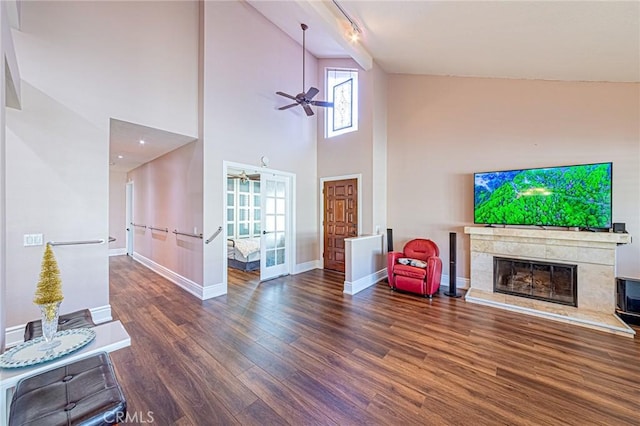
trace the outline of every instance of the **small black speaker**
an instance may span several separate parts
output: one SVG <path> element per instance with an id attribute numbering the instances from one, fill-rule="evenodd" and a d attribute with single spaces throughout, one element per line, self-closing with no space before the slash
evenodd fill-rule
<path id="1" fill-rule="evenodd" d="M 457 267 L 456 263 L 457 261 L 457 234 L 454 232 L 449 233 L 449 291 L 443 293 L 447 296 L 457 298 L 461 297 L 461 295 L 457 293 L 456 285 Z"/>
<path id="2" fill-rule="evenodd" d="M 613 232 L 616 233 L 626 233 L 626 224 L 624 223 L 613 223 Z"/>
<path id="3" fill-rule="evenodd" d="M 392 252 L 393 250 L 393 233 L 392 229 L 388 228 L 387 229 L 387 240 L 388 252 Z"/>

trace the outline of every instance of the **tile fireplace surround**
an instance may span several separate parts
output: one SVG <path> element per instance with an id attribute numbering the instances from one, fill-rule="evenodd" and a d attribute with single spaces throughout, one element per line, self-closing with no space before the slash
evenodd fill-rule
<path id="1" fill-rule="evenodd" d="M 555 230 L 479 227 L 465 227 L 465 233 L 470 235 L 471 244 L 470 279 L 470 287 L 464 298 L 469 302 L 482 304 L 575 324 L 625 336 L 634 337 L 635 332 L 615 315 L 616 285 L 615 287 L 616 249 L 617 245 L 631 243 L 631 236 L 627 234 L 600 232 L 587 232 Z M 577 307 L 568 306 L 506 294 L 494 293 L 493 288 L 493 256 L 578 265 L 577 280 Z"/>

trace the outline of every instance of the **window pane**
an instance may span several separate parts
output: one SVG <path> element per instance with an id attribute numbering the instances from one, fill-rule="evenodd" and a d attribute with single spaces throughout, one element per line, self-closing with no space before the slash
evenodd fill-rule
<path id="1" fill-rule="evenodd" d="M 266 214 L 275 214 L 276 212 L 275 207 L 275 200 L 272 198 L 268 198 L 266 201 Z"/>
<path id="2" fill-rule="evenodd" d="M 234 206 L 234 194 L 227 194 L 227 205 L 230 206 Z"/>
<path id="3" fill-rule="evenodd" d="M 279 197 L 285 197 L 285 183 L 283 182 L 277 182 L 277 187 L 276 196 Z"/>
<path id="4" fill-rule="evenodd" d="M 335 131 L 345 129 L 352 126 L 353 88 L 353 80 L 351 79 L 336 85 L 333 89 L 334 91 L 333 124 L 333 130 Z"/>
<path id="5" fill-rule="evenodd" d="M 228 178 L 227 181 L 227 190 L 230 191 L 234 191 L 234 179 L 230 178 Z"/>
<path id="6" fill-rule="evenodd" d="M 274 251 L 267 251 L 266 256 L 266 265 L 267 267 L 274 266 L 276 263 L 275 255 Z"/>
<path id="7" fill-rule="evenodd" d="M 276 218 L 276 230 L 279 231 L 284 231 L 285 229 L 285 216 L 283 215 L 278 215 Z"/>
<path id="8" fill-rule="evenodd" d="M 269 196 L 274 196 L 275 194 L 275 182 L 273 181 L 267 181 L 266 190 L 266 195 Z"/>
<path id="9" fill-rule="evenodd" d="M 248 214 L 248 210 L 246 209 L 239 209 L 239 213 L 238 220 L 241 221 L 245 221 L 249 220 Z"/>
<path id="10" fill-rule="evenodd" d="M 276 213 L 280 214 L 284 214 L 285 212 L 285 200 L 283 199 L 277 199 L 276 202 Z"/>
<path id="11" fill-rule="evenodd" d="M 254 235 L 259 235 L 261 232 L 261 224 L 258 222 L 254 222 Z"/>
<path id="12" fill-rule="evenodd" d="M 273 216 L 267 216 L 266 219 L 266 225 L 265 230 L 270 231 L 276 230 L 275 229 L 275 217 Z"/>
<path id="13" fill-rule="evenodd" d="M 249 205 L 249 198 L 248 196 L 244 194 L 240 194 L 239 197 L 239 205 L 244 207 Z"/>
<path id="14" fill-rule="evenodd" d="M 254 192 L 256 193 L 260 193 L 260 183 L 259 181 L 255 181 L 253 182 L 254 188 Z"/>
<path id="15" fill-rule="evenodd" d="M 234 237 L 235 234 L 234 229 L 234 224 L 228 224 L 227 227 L 227 234 L 229 238 Z"/>
<path id="16" fill-rule="evenodd" d="M 266 248 L 267 250 L 276 248 L 275 247 L 275 234 L 271 233 L 272 234 L 266 234 L 265 239 L 266 244 Z"/>
<path id="17" fill-rule="evenodd" d="M 227 220 L 230 221 L 234 221 L 234 210 L 232 209 L 227 209 Z"/>
<path id="18" fill-rule="evenodd" d="M 248 224 L 244 223 L 240 223 L 242 224 L 239 224 L 239 230 L 238 235 L 241 236 L 248 236 L 249 234 L 249 229 Z"/>
<path id="19" fill-rule="evenodd" d="M 249 181 L 244 181 L 240 180 L 239 187 L 239 191 L 242 192 L 249 192 Z"/>
<path id="20" fill-rule="evenodd" d="M 327 90 L 326 95 L 328 101 L 333 103 L 333 107 L 329 109 L 325 115 L 325 136 L 329 138 L 338 135 L 358 130 L 358 71 L 346 69 L 326 69 Z"/>
<path id="21" fill-rule="evenodd" d="M 261 210 L 259 209 L 254 209 L 254 220 L 259 221 L 261 220 Z"/>
<path id="22" fill-rule="evenodd" d="M 285 233 L 283 232 L 278 232 L 276 235 L 276 246 L 279 248 L 281 248 L 285 246 Z"/>
<path id="23" fill-rule="evenodd" d="M 284 264 L 285 258 L 285 249 L 278 249 L 277 251 L 277 255 L 276 264 Z"/>
<path id="24" fill-rule="evenodd" d="M 259 207 L 261 205 L 260 196 L 261 195 L 254 195 L 253 202 L 254 202 L 254 206 Z"/>

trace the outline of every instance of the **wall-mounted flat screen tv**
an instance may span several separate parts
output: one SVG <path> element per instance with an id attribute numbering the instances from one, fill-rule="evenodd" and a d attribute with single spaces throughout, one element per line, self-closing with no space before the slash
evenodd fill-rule
<path id="1" fill-rule="evenodd" d="M 610 228 L 612 221 L 612 163 L 603 163 L 476 173 L 474 177 L 474 223 L 496 225 L 528 225 L 591 228 Z"/>

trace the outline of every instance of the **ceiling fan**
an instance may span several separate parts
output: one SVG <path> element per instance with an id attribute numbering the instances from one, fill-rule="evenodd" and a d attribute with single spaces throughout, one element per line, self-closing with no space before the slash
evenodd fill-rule
<path id="1" fill-rule="evenodd" d="M 303 39 L 302 70 L 302 92 L 295 96 L 279 91 L 275 94 L 294 100 L 296 102 L 279 108 L 279 110 L 285 110 L 298 105 L 302 106 L 307 116 L 311 116 L 315 114 L 309 105 L 324 107 L 333 107 L 333 102 L 314 100 L 313 99 L 320 91 L 314 87 L 310 87 L 308 91 L 305 94 L 305 55 L 306 51 L 305 40 L 305 32 L 308 28 L 307 24 L 302 23 L 301 26 L 303 33 Z"/>
<path id="2" fill-rule="evenodd" d="M 251 180 L 254 180 L 259 181 L 260 179 L 260 175 L 259 173 L 253 174 L 247 174 L 243 169 L 242 172 L 238 174 L 234 174 L 230 173 L 227 174 L 228 178 L 240 179 L 242 181 L 241 182 L 245 183 Z"/>

